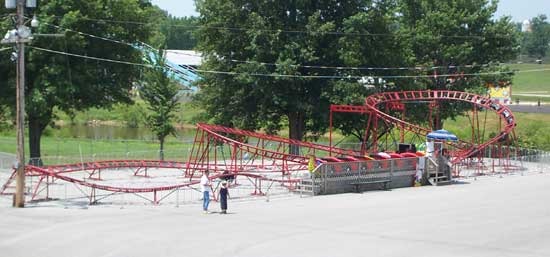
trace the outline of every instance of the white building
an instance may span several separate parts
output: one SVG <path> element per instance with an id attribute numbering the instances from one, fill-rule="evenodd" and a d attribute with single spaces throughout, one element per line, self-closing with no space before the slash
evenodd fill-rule
<path id="1" fill-rule="evenodd" d="M 529 20 L 525 20 L 522 22 L 522 26 L 521 31 L 524 32 L 531 32 L 532 30 L 532 26 Z"/>
<path id="2" fill-rule="evenodd" d="M 185 66 L 198 67 L 202 62 L 202 60 L 201 53 L 191 50 L 166 50 L 166 56 L 167 60 L 175 64 Z"/>

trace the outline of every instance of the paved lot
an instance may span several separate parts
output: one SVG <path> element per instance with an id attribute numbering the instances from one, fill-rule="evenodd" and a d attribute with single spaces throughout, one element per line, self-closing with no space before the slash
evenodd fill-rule
<path id="1" fill-rule="evenodd" d="M 514 112 L 533 113 L 550 113 L 550 105 L 543 105 L 539 106 L 535 105 L 509 105 L 509 108 Z"/>
<path id="2" fill-rule="evenodd" d="M 376 191 L 359 194 L 350 194 L 262 201 L 230 203 L 231 215 L 201 214 L 199 205 L 183 206 L 133 206 L 121 208 L 117 206 L 95 206 L 87 209 L 75 207 L 67 209 L 58 206 L 15 209 L 9 207 L 10 200 L 5 197 L 0 197 L 0 255 L 13 257 L 24 256 L 60 257 L 91 256 L 259 256 L 504 256 L 550 256 L 550 173 L 533 173 L 522 176 L 486 177 L 449 186 L 396 189 L 388 192 Z"/>

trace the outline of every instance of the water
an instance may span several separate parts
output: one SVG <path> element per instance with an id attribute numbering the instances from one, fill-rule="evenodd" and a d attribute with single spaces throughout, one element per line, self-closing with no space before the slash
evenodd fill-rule
<path id="1" fill-rule="evenodd" d="M 147 127 L 131 128 L 122 126 L 106 125 L 66 125 L 53 129 L 49 129 L 46 133 L 47 135 L 59 138 L 82 138 L 98 140 L 113 139 L 136 140 L 153 140 L 157 138 Z M 192 138 L 196 130 L 192 128 L 176 128 L 176 138 Z"/>

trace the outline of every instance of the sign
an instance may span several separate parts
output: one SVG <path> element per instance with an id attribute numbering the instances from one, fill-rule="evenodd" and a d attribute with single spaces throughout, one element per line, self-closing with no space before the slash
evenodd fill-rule
<path id="1" fill-rule="evenodd" d="M 487 91 L 490 99 L 500 104 L 504 104 L 507 105 L 512 103 L 511 92 L 512 94 L 511 83 L 506 81 L 501 81 L 503 82 L 500 82 L 496 85 L 492 83 L 487 83 Z"/>

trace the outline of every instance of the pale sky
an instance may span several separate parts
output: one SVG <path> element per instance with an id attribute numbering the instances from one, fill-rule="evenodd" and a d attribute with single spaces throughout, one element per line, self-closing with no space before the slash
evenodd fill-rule
<path id="1" fill-rule="evenodd" d="M 500 0 L 499 7 L 496 14 L 496 17 L 500 17 L 506 15 L 512 16 L 512 20 L 520 22 L 526 19 L 529 19 L 540 14 L 545 14 L 550 17 L 550 0 Z M 152 0 L 153 3 L 166 10 L 172 15 L 181 17 L 184 16 L 199 16 L 195 9 L 194 0 Z"/>

